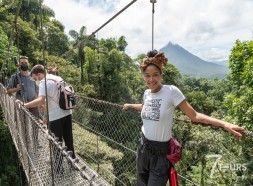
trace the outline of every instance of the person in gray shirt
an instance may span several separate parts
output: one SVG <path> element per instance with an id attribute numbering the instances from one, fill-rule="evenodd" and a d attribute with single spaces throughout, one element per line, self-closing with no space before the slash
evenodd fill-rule
<path id="1" fill-rule="evenodd" d="M 16 99 L 17 99 L 25 103 L 28 102 L 29 102 L 37 98 L 38 92 L 38 86 L 37 86 L 35 81 L 30 75 L 29 70 L 28 72 L 29 64 L 28 57 L 24 56 L 20 56 L 18 67 L 20 71 L 12 75 L 7 86 L 7 92 L 9 95 L 17 93 L 16 94 Z M 39 114 L 38 107 L 32 107 L 34 108 L 29 108 L 29 110 L 35 117 L 39 117 Z"/>

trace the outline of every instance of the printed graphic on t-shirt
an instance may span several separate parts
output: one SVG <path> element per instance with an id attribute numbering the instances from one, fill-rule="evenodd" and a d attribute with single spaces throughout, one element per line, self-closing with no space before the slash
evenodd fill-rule
<path id="1" fill-rule="evenodd" d="M 160 117 L 160 111 L 161 103 L 162 99 L 154 99 L 150 100 L 146 100 L 146 102 L 144 106 L 144 108 L 142 112 L 142 118 L 148 120 L 150 120 L 159 121 Z"/>

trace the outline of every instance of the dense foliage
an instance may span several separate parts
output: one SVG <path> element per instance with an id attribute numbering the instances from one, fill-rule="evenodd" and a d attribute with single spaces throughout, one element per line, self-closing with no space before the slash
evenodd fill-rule
<path id="1" fill-rule="evenodd" d="M 232 48 L 230 58 L 229 65 L 232 71 L 231 74 L 231 81 L 233 85 L 232 92 L 226 96 L 225 104 L 228 109 L 228 114 L 238 122 L 244 124 L 247 128 L 252 130 L 253 128 L 252 124 L 253 120 L 253 62 L 253 40 L 249 41 L 241 41 L 237 40 L 234 47 Z"/>
<path id="2" fill-rule="evenodd" d="M 0 109 L 0 137 L 1 135 L 0 142 L 0 148 L 1 146 L 0 155 L 0 185 L 8 186 L 19 185 L 20 185 L 21 180 L 22 180 L 20 176 L 18 155 L 12 142 L 12 139 L 7 125 L 3 120 L 3 116 L 1 108 Z"/>

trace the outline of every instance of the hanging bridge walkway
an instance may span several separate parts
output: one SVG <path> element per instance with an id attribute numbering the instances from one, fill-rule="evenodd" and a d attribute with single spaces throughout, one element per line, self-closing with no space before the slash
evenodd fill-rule
<path id="1" fill-rule="evenodd" d="M 59 186 L 68 185 L 94 185 L 100 186 L 105 185 L 110 185 L 97 173 L 93 170 L 77 155 L 76 159 L 71 159 L 71 152 L 66 152 L 66 148 L 53 136 L 49 134 L 46 126 L 44 125 L 25 108 L 20 108 L 18 104 L 15 103 L 15 98 L 5 93 L 5 89 L 2 84 L 0 85 L 1 103 L 2 109 L 10 130 L 14 144 L 18 153 L 19 158 L 21 162 L 28 181 L 29 185 L 61 185 Z M 56 174 L 56 167 L 60 162 L 62 158 L 63 170 L 65 171 L 60 174 Z M 50 154 L 50 152 L 55 152 L 55 158 L 54 160 Z"/>
<path id="2" fill-rule="evenodd" d="M 122 111 L 122 106 L 120 105 L 85 97 L 77 97 L 77 107 L 73 112 L 73 130 L 75 150 L 77 155 L 76 159 L 71 159 L 71 152 L 67 152 L 65 147 L 53 136 L 49 134 L 46 125 L 42 124 L 38 119 L 32 116 L 28 110 L 15 103 L 15 98 L 6 94 L 6 88 L 0 83 L 0 103 L 14 143 L 28 181 L 29 185 L 92 185 L 102 186 L 106 185 L 129 186 L 136 185 L 135 172 L 136 144 L 140 136 L 140 130 L 141 124 L 139 113 L 135 111 Z M 235 140 L 233 136 L 219 129 L 215 130 L 209 127 L 204 127 L 186 124 L 188 120 L 177 118 L 173 127 L 174 134 L 181 143 L 184 148 L 183 155 L 183 160 L 176 166 L 180 185 L 235 185 L 244 186 L 253 185 L 252 178 L 252 143 L 252 137 L 245 137 L 242 141 Z M 62 157 L 64 171 L 60 174 L 56 174 L 56 167 Z M 57 158 L 52 157 L 52 152 L 57 153 Z"/>

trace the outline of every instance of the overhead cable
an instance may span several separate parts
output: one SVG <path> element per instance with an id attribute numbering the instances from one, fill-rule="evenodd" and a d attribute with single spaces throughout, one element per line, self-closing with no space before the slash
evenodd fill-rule
<path id="1" fill-rule="evenodd" d="M 73 48 L 61 55 L 61 57 L 66 57 L 70 51 L 72 51 L 76 48 L 77 48 L 86 40 L 92 36 L 93 37 L 95 37 L 95 34 L 100 30 L 114 19 L 120 14 L 124 11 L 134 3 L 138 0 L 133 0 L 122 9 L 118 12 L 112 17 L 101 26 L 91 34 L 87 37 L 82 40 L 76 45 Z"/>

